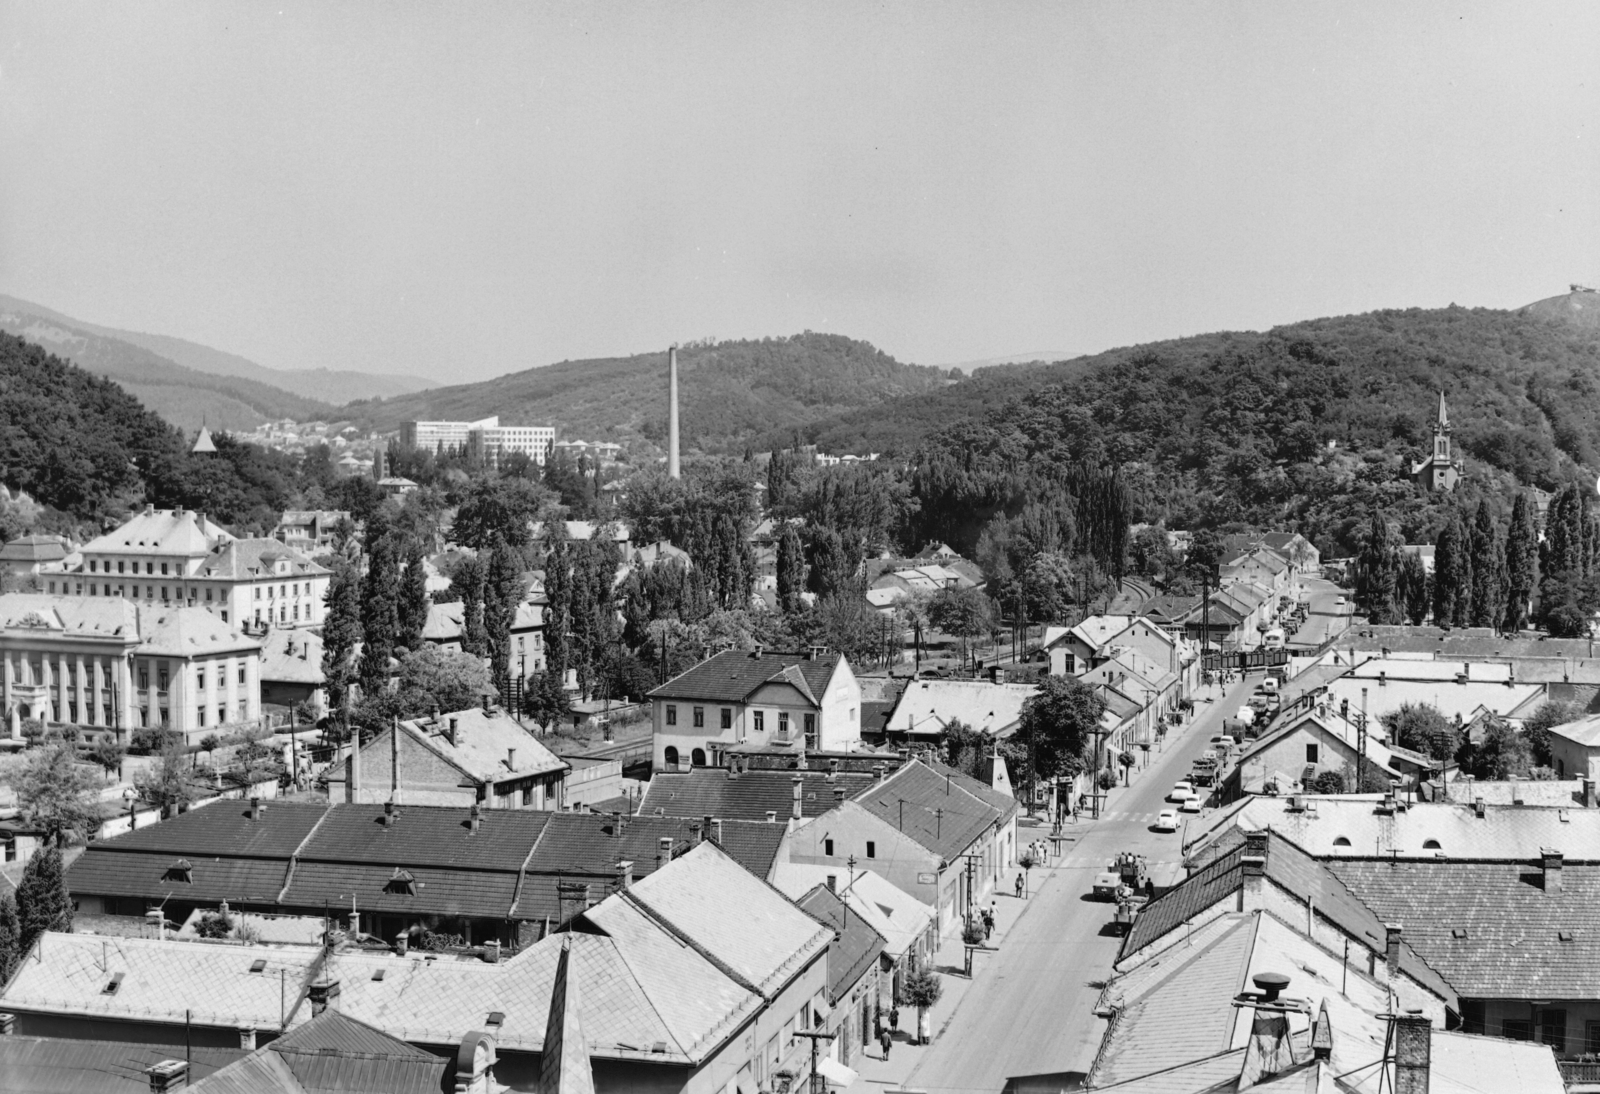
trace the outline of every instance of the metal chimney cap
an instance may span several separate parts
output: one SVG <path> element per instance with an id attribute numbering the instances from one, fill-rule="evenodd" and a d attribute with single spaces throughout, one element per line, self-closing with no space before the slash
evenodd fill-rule
<path id="1" fill-rule="evenodd" d="M 1282 973 L 1265 972 L 1255 975 L 1252 979 L 1252 983 L 1264 994 L 1266 1002 L 1276 1000 L 1289 985 L 1291 979 Z"/>

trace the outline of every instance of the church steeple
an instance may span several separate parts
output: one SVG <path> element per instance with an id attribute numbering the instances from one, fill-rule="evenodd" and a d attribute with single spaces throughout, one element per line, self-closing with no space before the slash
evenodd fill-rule
<path id="1" fill-rule="evenodd" d="M 1440 391 L 1439 394 L 1436 432 L 1449 432 L 1450 426 L 1444 391 Z"/>
<path id="2" fill-rule="evenodd" d="M 1426 490 L 1452 490 L 1461 476 L 1462 467 L 1452 453 L 1451 426 L 1445 394 L 1442 390 L 1438 393 L 1437 415 L 1433 430 L 1432 455 L 1411 467 L 1412 476 Z"/>

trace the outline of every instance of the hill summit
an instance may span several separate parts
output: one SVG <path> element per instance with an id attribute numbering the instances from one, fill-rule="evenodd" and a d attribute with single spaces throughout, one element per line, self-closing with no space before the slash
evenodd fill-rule
<path id="1" fill-rule="evenodd" d="M 1589 330 L 1600 330 L 1600 291 L 1584 286 L 1574 285 L 1568 293 L 1544 299 L 1516 309 L 1522 314 L 1557 320 Z"/>

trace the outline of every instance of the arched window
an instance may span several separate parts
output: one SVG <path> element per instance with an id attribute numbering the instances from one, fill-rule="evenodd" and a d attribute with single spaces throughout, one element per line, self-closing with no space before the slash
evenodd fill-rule
<path id="1" fill-rule="evenodd" d="M 702 767 L 706 765 L 706 754 L 704 750 L 700 748 L 694 748 L 691 754 L 691 765 L 697 767 Z"/>
<path id="2" fill-rule="evenodd" d="M 678 750 L 673 746 L 668 746 L 664 752 L 664 762 L 667 768 L 672 769 L 676 769 L 679 762 Z"/>
<path id="3" fill-rule="evenodd" d="M 1441 845 L 1439 841 L 1434 839 L 1429 839 L 1424 841 L 1423 845 L 1423 849 L 1428 850 L 1441 850 Z"/>
<path id="4" fill-rule="evenodd" d="M 1333 843 L 1334 847 L 1350 847 L 1351 843 L 1348 838 L 1341 836 L 1335 839 Z"/>

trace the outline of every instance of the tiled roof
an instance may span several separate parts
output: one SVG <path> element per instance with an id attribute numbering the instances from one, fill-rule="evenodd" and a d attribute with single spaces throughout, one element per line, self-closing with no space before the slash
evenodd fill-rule
<path id="1" fill-rule="evenodd" d="M 336 862 L 298 862 L 281 901 L 291 907 L 314 907 L 331 898 L 334 904 L 354 902 L 364 911 L 381 913 L 492 918 L 509 918 L 516 897 L 519 877 L 515 872 L 364 865 Z M 399 869 L 410 875 L 410 885 L 396 879 Z"/>
<path id="2" fill-rule="evenodd" d="M 141 640 L 136 652 L 142 656 L 166 656 L 191 657 L 235 651 L 258 651 L 262 643 L 236 630 L 212 613 L 197 607 L 163 606 L 159 608 L 144 606 L 139 609 L 140 636 Z"/>
<path id="3" fill-rule="evenodd" d="M 39 940 L 0 997 L 0 1009 L 179 1024 L 187 1017 L 197 1025 L 278 1029 L 285 1016 L 283 984 L 288 983 L 287 1023 L 295 1026 L 307 1017 L 295 991 L 321 953 L 318 948 L 235 945 L 47 932 Z M 250 971 L 256 961 L 263 963 L 259 972 Z M 121 975 L 114 992 L 105 990 Z"/>
<path id="4" fill-rule="evenodd" d="M 1454 860 L 1521 861 L 1535 859 L 1546 846 L 1563 851 L 1570 861 L 1600 862 L 1600 809 L 1489 805 L 1480 819 L 1472 805 L 1458 802 L 1413 803 L 1388 814 L 1375 796 L 1305 796 L 1303 809 L 1295 812 L 1287 798 L 1253 796 L 1192 843 L 1198 852 L 1218 833 L 1233 827 L 1270 831 L 1319 860 L 1381 856 L 1432 860 L 1444 856 Z"/>
<path id="5" fill-rule="evenodd" d="M 1024 703 L 1039 692 L 1036 685 L 952 680 L 920 680 L 909 683 L 902 693 L 886 726 L 889 731 L 937 734 L 954 719 L 980 732 L 993 736 L 1014 729 L 1020 718 Z"/>
<path id="6" fill-rule="evenodd" d="M 99 852 L 99 843 L 90 845 L 88 851 L 68 870 L 67 881 L 70 893 L 112 897 L 175 898 L 182 901 L 249 903 L 274 903 L 286 882 L 288 858 L 205 857 L 168 852 Z M 186 873 L 174 868 L 180 859 L 191 867 Z"/>
<path id="7" fill-rule="evenodd" d="M 1007 819 L 1019 809 L 1018 801 L 1012 795 L 996 789 L 981 781 L 936 760 L 929 759 L 922 762 L 936 774 L 947 778 L 971 794 L 989 805 L 1000 813 L 1003 819 Z"/>
<path id="8" fill-rule="evenodd" d="M 1327 862 L 1327 868 L 1385 921 L 1402 924 L 1405 939 L 1464 996 L 1513 999 L 1588 998 L 1600 978 L 1600 865 L 1565 865 L 1559 892 L 1546 892 L 1538 864 L 1507 863 L 1350 860 Z M 1572 941 L 1562 941 L 1559 932 L 1570 932 Z"/>
<path id="9" fill-rule="evenodd" d="M 64 596 L 41 594 L 9 593 L 0 596 L 0 630 L 17 628 L 34 629 L 43 625 L 70 635 L 133 639 L 138 636 L 138 613 L 134 604 L 121 598 Z"/>
<path id="10" fill-rule="evenodd" d="M 58 561 L 67 557 L 67 550 L 61 537 L 42 535 L 25 535 L 12 540 L 0 547 L 0 561 L 13 562 L 39 562 Z"/>
<path id="11" fill-rule="evenodd" d="M 802 909 L 831 928 L 836 933 L 829 945 L 829 1001 L 837 1005 L 849 992 L 885 950 L 886 940 L 861 916 L 850 911 L 843 900 L 824 885 L 820 885 L 796 902 Z"/>
<path id="12" fill-rule="evenodd" d="M 1582 779 L 1554 780 L 1482 780 L 1458 777 L 1450 779 L 1443 787 L 1445 800 L 1470 804 L 1481 798 L 1488 805 L 1511 805 L 1519 803 L 1527 806 L 1574 807 L 1582 804 Z"/>
<path id="13" fill-rule="evenodd" d="M 641 815 L 662 815 L 696 819 L 708 817 L 765 821 L 768 811 L 776 812 L 781 821 L 792 816 L 794 777 L 802 779 L 802 815 L 809 818 L 830 810 L 837 804 L 835 790 L 843 790 L 847 799 L 876 782 L 876 775 L 843 771 L 830 780 L 827 770 L 752 769 L 736 775 L 726 769 L 701 767 L 679 772 L 657 772 L 652 778 L 640 808 Z"/>
<path id="14" fill-rule="evenodd" d="M 1551 727 L 1550 733 L 1579 745 L 1591 748 L 1600 746 L 1600 716 L 1592 715 L 1577 721 Z"/>
<path id="15" fill-rule="evenodd" d="M 91 844 L 85 856 L 110 852 L 147 851 L 194 856 L 276 857 L 286 859 L 301 843 L 328 810 L 326 804 L 270 801 L 262 803 L 260 819 L 250 820 L 248 802 L 226 798 L 150 826 Z"/>
<path id="16" fill-rule="evenodd" d="M 207 555 L 218 541 L 233 538 L 223 528 L 192 510 L 158 510 L 148 507 L 115 530 L 88 542 L 81 550 L 84 555 L 117 554 L 135 554 L 139 555 L 172 554 L 193 557 Z"/>
<path id="17" fill-rule="evenodd" d="M 482 809 L 478 833 L 471 832 L 469 808 L 399 805 L 393 826 L 384 826 L 385 805 L 341 804 L 328 809 L 326 817 L 300 851 L 301 860 L 335 863 L 367 863 L 372 865 L 517 872 L 527 857 L 528 851 L 557 814 L 531 810 Z"/>
<path id="18" fill-rule="evenodd" d="M 188 1047 L 182 1044 L 165 1045 L 123 1041 L 107 1041 L 9 1035 L 0 1038 L 0 1089 L 15 1094 L 147 1094 L 150 1082 L 145 1070 L 165 1060 L 189 1058 L 191 1079 L 200 1080 L 244 1055 L 244 1049 L 230 1048 Z"/>
<path id="19" fill-rule="evenodd" d="M 265 578 L 276 575 L 278 562 L 288 562 L 288 575 L 297 577 L 327 575 L 329 571 L 298 551 L 275 539 L 265 538 L 231 540 L 214 550 L 198 570 L 197 577 L 240 581 Z"/>
<path id="20" fill-rule="evenodd" d="M 437 722 L 430 717 L 402 723 L 415 739 L 475 780 L 492 783 L 550 773 L 566 769 L 568 765 L 548 750 L 540 740 L 504 711 L 485 714 L 479 707 L 439 715 Z M 389 744 L 386 737 L 368 744 L 363 751 L 386 748 Z M 452 720 L 456 725 L 456 740 L 453 745 L 447 731 Z"/>
<path id="21" fill-rule="evenodd" d="M 325 682 L 322 667 L 323 639 L 308 629 L 275 629 L 268 631 L 263 640 L 260 678 L 263 682 L 292 683 L 320 686 Z"/>
<path id="22" fill-rule="evenodd" d="M 776 889 L 749 873 L 715 844 L 704 842 L 673 862 L 671 869 L 657 871 L 635 883 L 623 896 L 743 978 L 745 982 L 770 999 L 826 946 L 831 932 L 800 911 Z M 605 919 L 598 908 L 589 917 L 604 927 Z"/>
<path id="23" fill-rule="evenodd" d="M 1290 893 L 1300 904 L 1309 899 L 1316 914 L 1336 925 L 1343 933 L 1382 953 L 1385 943 L 1384 921 L 1328 868 L 1272 832 L 1265 839 L 1267 879 Z M 1120 963 L 1223 901 L 1231 901 L 1243 885 L 1243 861 L 1247 848 L 1241 844 L 1195 872 L 1138 913 L 1119 954 Z M 1454 1006 L 1454 993 L 1435 967 L 1430 967 L 1414 948 L 1402 942 L 1400 967 L 1407 975 Z"/>
<path id="24" fill-rule="evenodd" d="M 1469 722 L 1482 707 L 1502 717 L 1519 717 L 1537 705 L 1545 695 L 1544 685 L 1520 683 L 1510 684 L 1482 681 L 1456 682 L 1391 680 L 1381 687 L 1371 680 L 1343 676 L 1328 683 L 1330 703 L 1348 700 L 1352 711 L 1360 710 L 1363 689 L 1367 690 L 1368 712 L 1374 722 L 1405 704 L 1434 705 L 1448 720 L 1458 715 Z"/>
<path id="25" fill-rule="evenodd" d="M 838 654 L 830 654 L 814 660 L 802 653 L 728 651 L 713 656 L 651 691 L 648 697 L 740 703 L 763 685 L 772 682 L 787 682 L 793 684 L 817 706 L 842 658 Z"/>
<path id="26" fill-rule="evenodd" d="M 1186 621 L 1201 608 L 1201 598 L 1197 596 L 1160 595 L 1146 602 L 1140 610 L 1143 616 L 1158 624 L 1170 625 Z"/>
<path id="27" fill-rule="evenodd" d="M 1000 811 L 919 760 L 906 764 L 882 783 L 865 789 L 854 800 L 863 808 L 948 861 L 952 861 L 1002 817 Z"/>
<path id="28" fill-rule="evenodd" d="M 826 885 L 831 874 L 837 892 L 885 941 L 886 950 L 896 958 L 911 951 L 928 930 L 936 917 L 933 909 L 872 871 L 858 868 L 852 873 L 835 866 L 787 863 L 778 866 L 772 879 L 775 886 L 793 899 L 798 899 L 820 885 Z"/>

